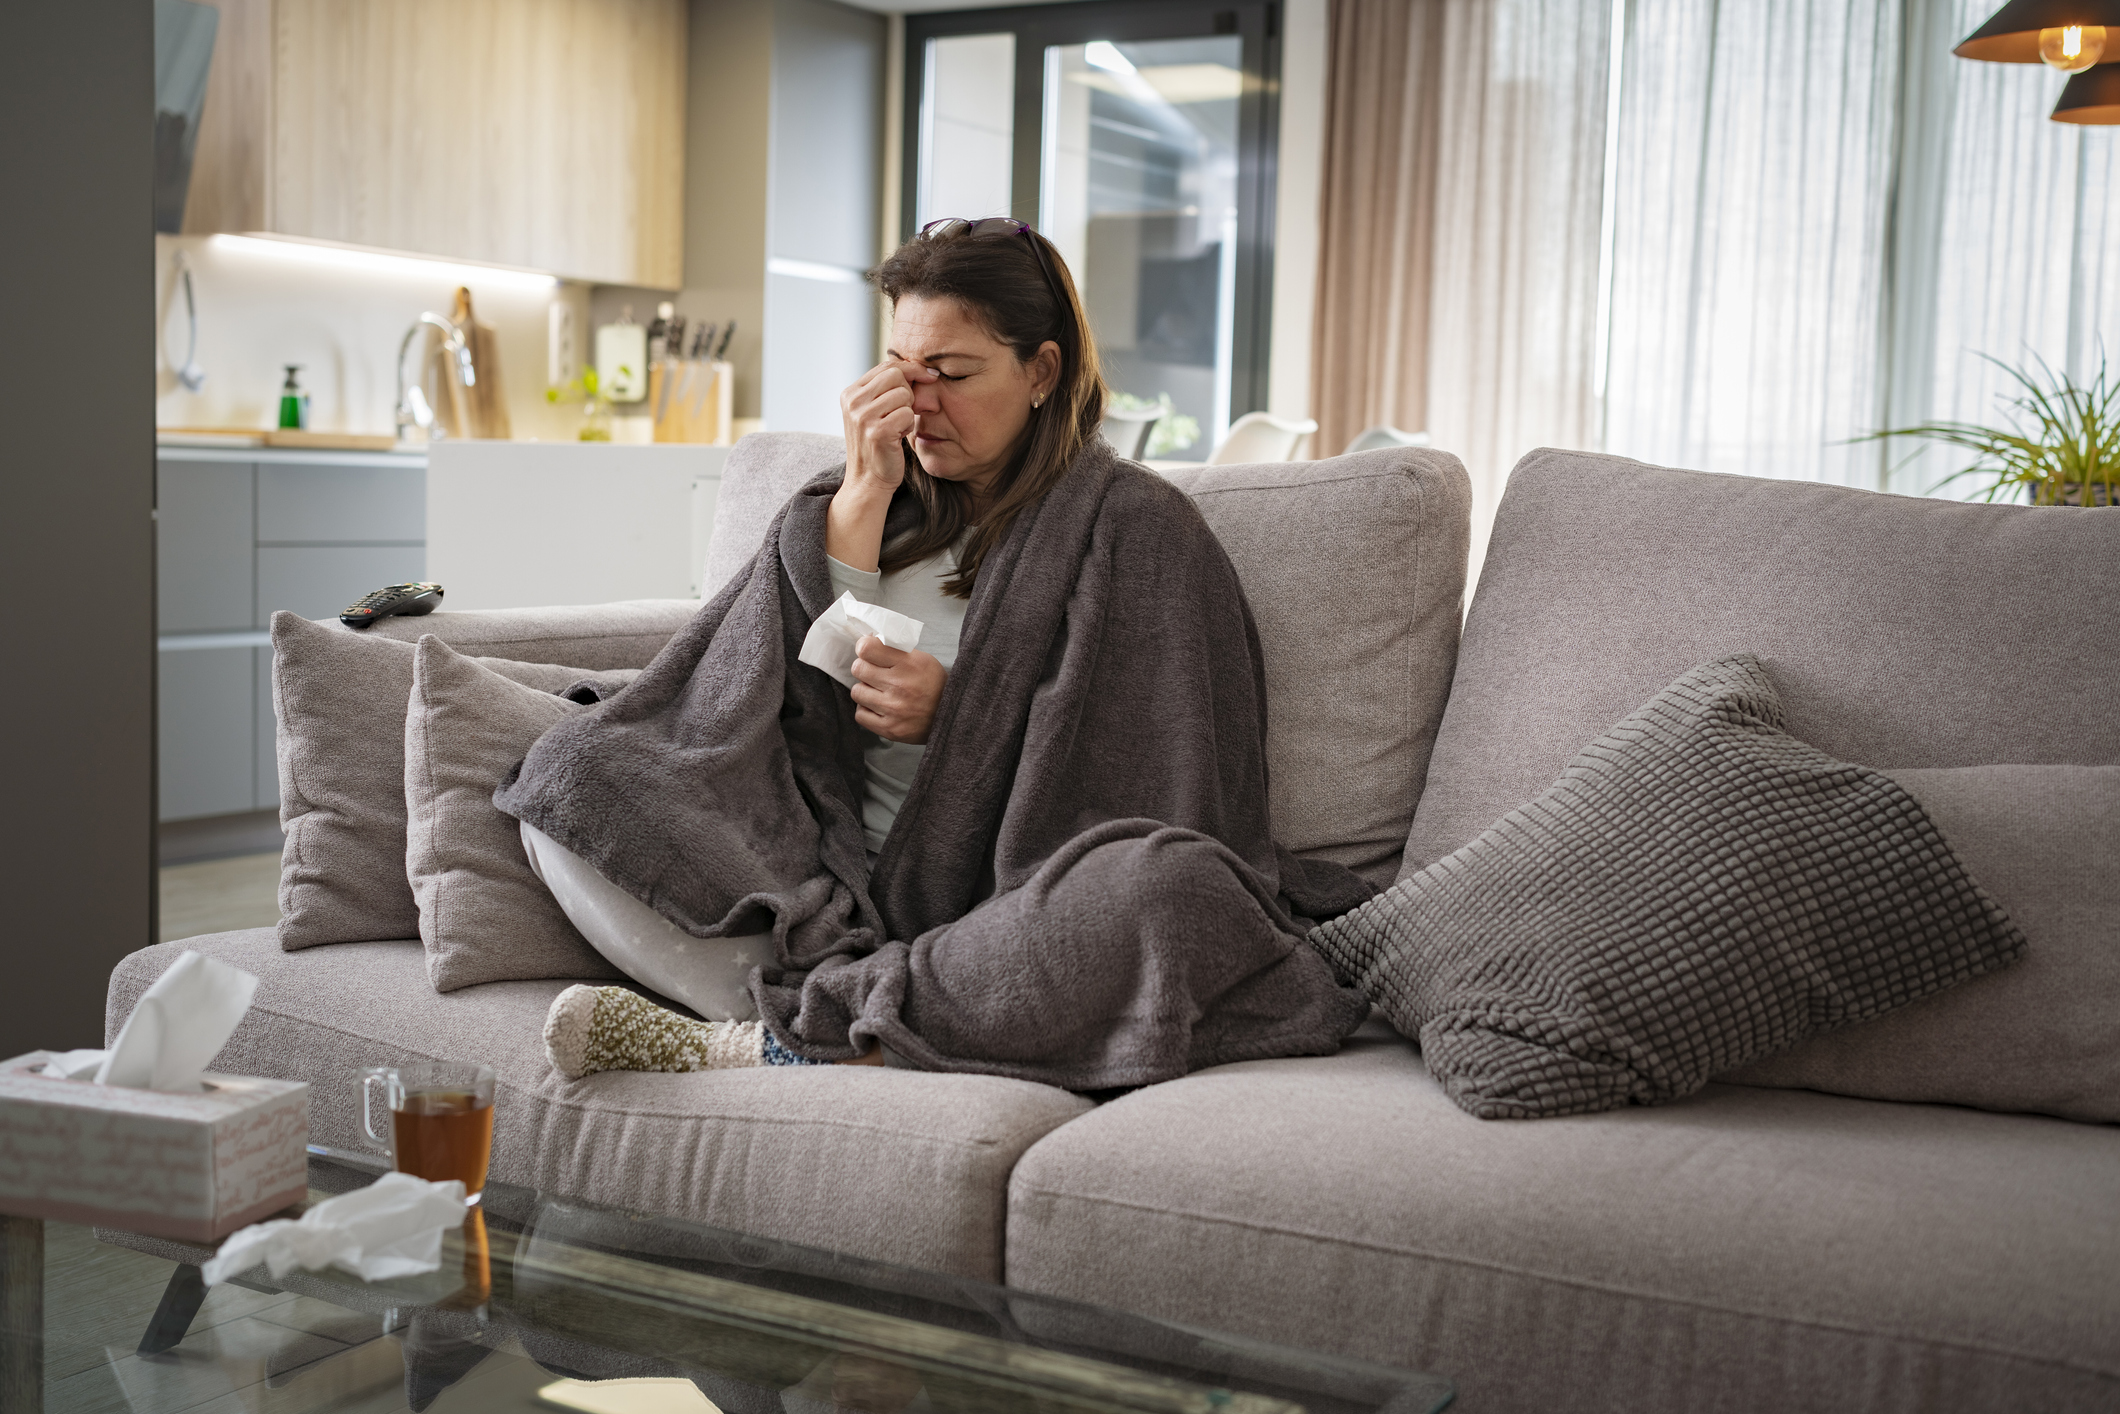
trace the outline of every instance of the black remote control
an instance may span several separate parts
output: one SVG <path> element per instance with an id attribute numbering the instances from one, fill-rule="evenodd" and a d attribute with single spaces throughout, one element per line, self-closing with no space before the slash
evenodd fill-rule
<path id="1" fill-rule="evenodd" d="M 413 582 L 387 586 L 372 592 L 344 610 L 339 616 L 342 623 L 356 629 L 365 628 L 381 618 L 393 615 L 419 616 L 432 612 L 443 598 L 444 590 L 440 584 L 429 582 Z"/>

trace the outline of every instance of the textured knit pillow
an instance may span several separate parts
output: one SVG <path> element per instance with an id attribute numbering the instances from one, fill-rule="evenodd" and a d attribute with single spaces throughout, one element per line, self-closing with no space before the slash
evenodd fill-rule
<path id="1" fill-rule="evenodd" d="M 430 980 L 438 993 L 492 981 L 556 978 L 624 981 L 624 976 L 587 943 L 531 868 L 522 846 L 519 824 L 492 805 L 492 792 L 548 727 L 583 708 L 567 699 L 511 680 L 429 636 L 419 641 L 405 727 L 406 874 L 417 903 Z"/>
<path id="2" fill-rule="evenodd" d="M 327 626 L 281 610 L 272 616 L 273 686 L 284 842 L 278 935 L 285 950 L 342 942 L 417 938 L 420 915 L 407 879 L 404 738 L 407 704 L 413 683 L 414 644 Z M 554 693 L 596 673 L 590 669 L 483 657 L 476 661 L 511 679 Z"/>
<path id="3" fill-rule="evenodd" d="M 1776 691 L 1756 658 L 1741 654 L 1696 667 L 1582 751 L 1550 789 L 1463 847 L 1310 935 L 1344 980 L 1358 983 L 1403 1034 L 1418 1037 L 1427 1067 L 1455 1103 L 1480 1118 L 1541 1117 L 1665 1102 L 1691 1093 L 1717 1073 L 1782 1049 L 1817 1031 L 1864 1019 L 2008 964 L 2024 951 L 2023 934 L 1965 871 L 1912 795 L 1881 773 L 1836 760 L 1788 735 Z"/>

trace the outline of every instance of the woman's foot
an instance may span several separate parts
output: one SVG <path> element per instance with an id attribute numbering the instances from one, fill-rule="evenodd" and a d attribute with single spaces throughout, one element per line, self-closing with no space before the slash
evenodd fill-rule
<path id="1" fill-rule="evenodd" d="M 607 1070 L 679 1072 L 772 1065 L 822 1065 L 783 1048 L 759 1022 L 708 1022 L 685 1017 L 624 988 L 575 985 L 560 993 L 549 1010 L 543 1036 L 551 1064 L 568 1080 Z"/>

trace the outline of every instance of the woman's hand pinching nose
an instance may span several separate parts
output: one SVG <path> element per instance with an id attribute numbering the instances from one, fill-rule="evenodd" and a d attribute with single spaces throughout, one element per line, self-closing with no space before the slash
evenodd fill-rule
<path id="1" fill-rule="evenodd" d="M 938 659 L 919 650 L 894 650 L 873 634 L 861 638 L 851 670 L 857 681 L 851 690 L 857 725 L 887 740 L 915 744 L 926 743 L 948 674 Z"/>

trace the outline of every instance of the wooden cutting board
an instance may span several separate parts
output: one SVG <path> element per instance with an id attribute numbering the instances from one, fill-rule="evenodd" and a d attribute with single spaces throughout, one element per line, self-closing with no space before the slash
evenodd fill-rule
<path id="1" fill-rule="evenodd" d="M 285 429 L 266 429 L 235 427 L 162 427 L 157 429 L 158 439 L 175 445 L 230 446 L 268 446 L 293 449 L 378 451 L 394 451 L 398 445 L 395 436 L 383 434 L 366 434 Z"/>

